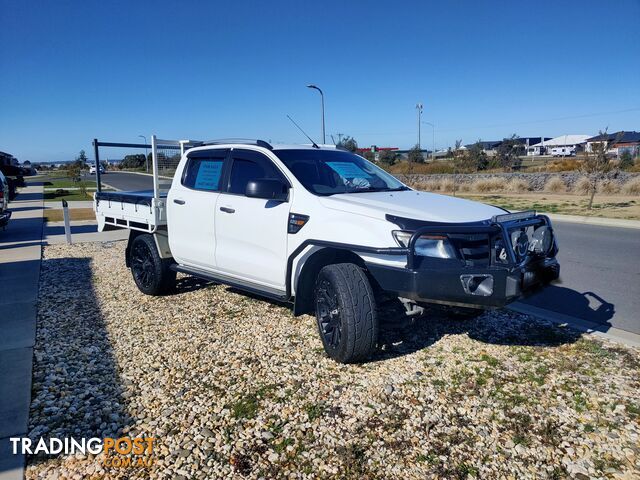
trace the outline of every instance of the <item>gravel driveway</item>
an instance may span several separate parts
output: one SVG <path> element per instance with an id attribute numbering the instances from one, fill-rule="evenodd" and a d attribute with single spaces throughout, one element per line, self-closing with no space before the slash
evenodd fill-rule
<path id="1" fill-rule="evenodd" d="M 339 365 L 325 357 L 312 316 L 293 317 L 289 309 L 217 286 L 180 277 L 177 294 L 156 299 L 139 294 L 123 261 L 124 242 L 46 247 L 42 264 L 30 429 L 30 437 L 83 437 L 151 436 L 157 439 L 153 466 L 145 470 L 106 468 L 95 457 L 30 457 L 26 478 L 321 478 L 385 479 L 424 478 L 637 478 L 640 473 L 640 352 L 559 329 L 534 318 L 505 311 L 487 313 L 474 320 L 457 320 L 436 315 L 412 321 L 388 314 L 382 327 L 381 349 L 372 361 L 363 365 Z"/>

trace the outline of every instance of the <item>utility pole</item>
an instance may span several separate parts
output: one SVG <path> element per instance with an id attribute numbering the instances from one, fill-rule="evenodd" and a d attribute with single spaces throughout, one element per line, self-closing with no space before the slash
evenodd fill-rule
<path id="1" fill-rule="evenodd" d="M 423 110 L 423 104 L 421 103 L 417 103 L 419 104 L 416 104 L 417 115 L 418 131 L 418 142 L 417 144 L 420 151 L 420 156 L 422 156 L 421 153 L 421 117 Z"/>

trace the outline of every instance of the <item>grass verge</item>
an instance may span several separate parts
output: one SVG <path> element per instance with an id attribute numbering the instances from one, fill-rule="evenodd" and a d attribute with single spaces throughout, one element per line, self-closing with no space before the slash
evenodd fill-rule
<path id="1" fill-rule="evenodd" d="M 72 208 L 68 210 L 70 215 L 70 220 L 95 220 L 95 214 L 92 208 Z M 63 215 L 63 209 L 45 209 L 44 216 L 45 221 L 50 222 L 56 222 L 64 220 Z"/>

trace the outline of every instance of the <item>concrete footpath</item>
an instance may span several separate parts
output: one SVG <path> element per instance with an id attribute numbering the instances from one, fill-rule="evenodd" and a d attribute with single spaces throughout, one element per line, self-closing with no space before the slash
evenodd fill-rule
<path id="1" fill-rule="evenodd" d="M 22 479 L 24 475 L 24 456 L 12 454 L 9 438 L 27 436 L 31 389 L 33 348 L 35 343 L 36 323 L 36 307 L 40 270 L 43 221 L 43 188 L 41 183 L 32 183 L 19 191 L 16 201 L 9 203 L 12 217 L 5 231 L 0 231 L 0 434 L 0 480 Z"/>

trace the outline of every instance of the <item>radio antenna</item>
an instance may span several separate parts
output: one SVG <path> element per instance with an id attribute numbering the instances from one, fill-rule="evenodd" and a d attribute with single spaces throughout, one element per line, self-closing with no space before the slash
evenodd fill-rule
<path id="1" fill-rule="evenodd" d="M 286 116 L 309 140 L 314 148 L 320 148 L 304 130 L 287 114 Z"/>

